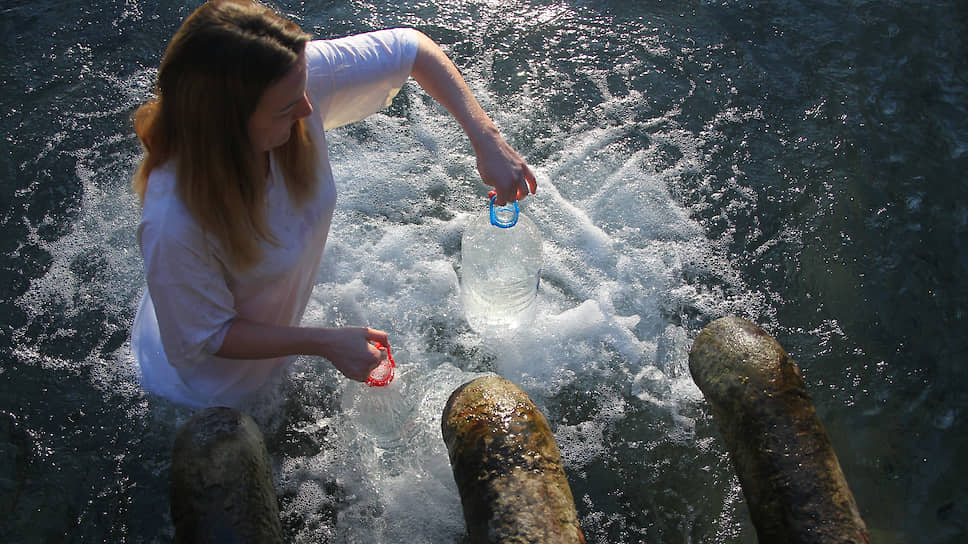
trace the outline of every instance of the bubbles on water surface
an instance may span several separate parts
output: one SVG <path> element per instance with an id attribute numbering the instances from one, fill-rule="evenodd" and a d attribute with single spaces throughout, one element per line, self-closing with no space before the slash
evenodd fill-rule
<path id="1" fill-rule="evenodd" d="M 315 447 L 285 455 L 280 464 L 279 483 L 284 517 L 296 526 L 297 541 L 312 541 L 315 535 L 340 535 L 344 538 L 375 542 L 444 542 L 458 540 L 464 529 L 459 497 L 452 476 L 447 453 L 440 435 L 440 415 L 450 393 L 460 385 L 481 375 L 462 371 L 445 362 L 433 368 L 409 368 L 403 363 L 405 354 L 402 348 L 397 356 L 399 389 L 382 393 L 404 397 L 407 415 L 399 420 L 401 426 L 384 425 L 387 419 L 367 420 L 370 408 L 383 408 L 384 402 L 372 403 L 371 388 L 357 383 L 346 383 L 338 389 L 343 408 L 336 413 L 303 423 L 303 430 L 318 436 L 320 427 L 327 429 Z M 309 373 L 300 387 L 311 387 L 311 381 L 327 376 Z"/>
<path id="2" fill-rule="evenodd" d="M 330 148 L 339 191 L 337 213 L 305 320 L 333 325 L 366 325 L 387 331 L 399 361 L 407 361 L 405 379 L 368 414 L 362 405 L 368 392 L 349 382 L 319 397 L 307 396 L 305 411 L 277 424 L 294 439 L 275 448 L 284 519 L 293 541 L 455 542 L 464 532 L 460 503 L 440 434 L 440 413 L 450 392 L 486 370 L 520 383 L 550 419 L 592 542 L 634 540 L 609 537 L 619 525 L 630 536 L 663 516 L 686 516 L 690 508 L 719 514 L 737 499 L 691 499 L 677 489 L 694 466 L 720 463 L 720 454 L 692 443 L 705 424 L 683 361 L 695 322 L 749 301 L 727 300 L 709 285 L 735 286 L 738 280 L 669 191 L 669 181 L 703 170 L 702 139 L 682 126 L 666 106 L 671 97 L 644 93 L 641 73 L 646 59 L 669 64 L 671 52 L 641 28 L 628 37 L 564 6 L 436 6 L 445 16 L 435 22 L 455 39 L 445 45 L 459 60 L 477 96 L 510 141 L 529 159 L 539 178 L 539 192 L 522 204 L 542 232 L 545 258 L 536 320 L 514 343 L 498 343 L 474 333 L 465 322 L 458 296 L 460 237 L 464 227 L 486 202 L 469 143 L 451 118 L 409 83 L 391 110 L 330 135 Z M 124 342 L 143 279 L 136 241 L 137 203 L 126 187 L 138 150 L 125 125 L 75 153 L 74 178 L 84 189 L 70 236 L 34 237 L 51 255 L 51 265 L 22 300 L 47 344 L 60 347 L 37 360 L 65 369 L 78 359 L 110 357 L 114 365 L 88 364 L 95 385 L 140 402 Z M 120 82 L 119 104 L 109 112 L 121 125 L 125 109 L 144 97 L 154 73 L 143 70 Z M 310 388 L 316 380 L 344 383 L 335 372 L 307 371 L 292 378 Z M 607 66 L 598 58 L 608 41 L 634 49 Z M 648 481 L 615 497 L 613 491 L 642 472 Z M 57 135 L 39 159 L 61 152 L 67 133 Z M 83 355 L 69 354 L 87 330 L 93 332 Z M 46 329 L 38 317 L 46 312 L 67 318 Z M 366 417 L 388 410 L 394 418 L 372 418 L 384 428 L 367 427 Z M 141 455 L 135 446 L 119 446 L 127 455 Z M 731 493 L 728 481 L 710 486 Z M 93 122 L 82 115 L 74 128 Z M 592 32 L 573 32 L 574 23 Z"/>
<path id="3" fill-rule="evenodd" d="M 536 320 L 514 343 L 496 344 L 467 328 L 457 296 L 459 253 L 449 248 L 485 200 L 470 198 L 479 183 L 466 168 L 466 151 L 458 138 L 400 146 L 362 132 L 335 134 L 333 159 L 344 206 L 339 208 L 309 313 L 323 321 L 370 325 L 388 331 L 394 350 L 407 349 L 411 388 L 434 389 L 438 402 L 417 401 L 410 428 L 382 443 L 362 421 L 351 421 L 366 390 L 344 388 L 342 421 L 337 431 L 341 461 L 332 461 L 337 454 L 320 452 L 319 457 L 337 463 L 308 473 L 340 481 L 337 531 L 386 542 L 403 535 L 429 542 L 458 538 L 464 527 L 447 457 L 439 436 L 440 411 L 449 392 L 472 377 L 454 368 L 481 368 L 466 357 L 472 353 L 487 368 L 521 384 L 548 417 L 557 435 L 576 496 L 584 501 L 589 534 L 610 535 L 620 524 L 631 534 L 655 509 L 627 518 L 615 513 L 649 503 L 656 494 L 669 496 L 662 510 L 673 516 L 696 509 L 718 513 L 738 501 L 730 482 L 710 482 L 729 494 L 716 500 L 676 489 L 694 464 L 726 466 L 721 450 L 695 447 L 695 437 L 710 425 L 698 408 L 699 395 L 684 366 L 691 326 L 698 317 L 723 311 L 721 292 L 703 291 L 702 282 L 692 283 L 689 275 L 706 274 L 728 285 L 736 279 L 667 192 L 663 175 L 643 167 L 641 155 L 629 160 L 621 150 L 609 148 L 616 132 L 594 131 L 576 134 L 587 142 L 585 153 L 603 166 L 584 171 L 581 147 L 538 165 L 539 193 L 523 203 L 543 233 L 546 257 Z M 428 129 L 448 122 L 437 111 L 412 102 L 410 114 L 417 134 L 444 134 L 450 129 Z M 416 193 L 433 192 L 448 213 L 420 216 L 407 211 Z M 399 180 L 377 182 L 384 190 L 367 192 L 354 180 L 385 179 L 386 172 L 406 172 L 406 188 L 396 189 Z M 647 485 L 630 487 L 618 502 L 604 498 L 642 471 L 649 475 Z M 677 169 L 697 168 L 696 145 L 681 146 Z M 456 168 L 467 177 L 445 178 L 440 163 L 446 156 L 458 156 Z M 420 172 L 411 166 L 426 159 L 434 166 Z M 575 191 L 577 181 L 587 182 L 590 192 Z M 282 478 L 293 485 L 300 480 L 294 472 Z M 373 126 L 393 126 L 386 119 L 376 118 Z M 683 142 L 686 136 L 678 132 L 668 140 Z M 689 533 L 695 521 L 675 530 Z M 449 381 L 437 382 L 446 368 Z"/>
<path id="4" fill-rule="evenodd" d="M 330 135 L 332 158 L 341 197 L 308 316 L 323 322 L 368 325 L 388 331 L 395 352 L 407 350 L 410 391 L 417 391 L 411 428 L 382 444 L 352 417 L 366 391 L 350 386 L 342 391 L 344 408 L 324 449 L 339 446 L 304 459 L 289 459 L 282 480 L 295 490 L 303 478 L 340 481 L 337 532 L 362 540 L 393 541 L 396 535 L 427 542 L 457 540 L 464 527 L 447 457 L 439 435 L 440 410 L 452 390 L 475 375 L 458 369 L 494 371 L 522 385 L 551 421 L 592 542 L 624 542 L 643 532 L 661 516 L 688 520 L 653 534 L 687 534 L 704 522 L 690 517 L 689 511 L 720 516 L 737 502 L 734 482 L 716 480 L 727 463 L 721 449 L 694 442 L 711 428 L 684 362 L 692 333 L 700 320 L 758 301 L 735 296 L 741 281 L 670 192 L 670 184 L 684 176 L 701 175 L 705 160 L 702 140 L 679 124 L 674 113 L 643 109 L 643 95 L 631 87 L 623 91 L 598 68 L 585 69 L 572 125 L 548 112 L 550 96 L 541 96 L 536 77 L 500 96 L 480 84 L 499 75 L 488 71 L 497 54 L 492 51 L 468 67 L 475 92 L 512 142 L 531 160 L 539 180 L 539 192 L 521 204 L 543 235 L 545 256 L 536 320 L 512 342 L 496 342 L 473 332 L 466 324 L 458 298 L 459 239 L 465 225 L 484 208 L 486 189 L 476 176 L 471 151 L 454 121 L 410 85 L 403 90 L 402 107 Z M 545 89 L 558 89 L 576 74 L 550 70 L 562 59 L 540 56 L 519 67 L 545 77 Z M 723 490 L 719 497 L 681 489 L 696 465 L 717 467 L 703 474 L 706 488 Z M 467 38 L 451 47 L 478 46 L 479 32 L 470 29 Z M 653 46 L 650 56 L 672 54 Z M 553 20 L 545 32 L 556 33 Z"/>

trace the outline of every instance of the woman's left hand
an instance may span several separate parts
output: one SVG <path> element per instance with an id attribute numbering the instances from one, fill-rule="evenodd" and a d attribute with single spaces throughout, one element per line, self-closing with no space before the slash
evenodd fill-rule
<path id="1" fill-rule="evenodd" d="M 451 112 L 467 134 L 475 150 L 478 171 L 484 183 L 493 187 L 497 194 L 496 204 L 502 205 L 522 199 L 530 193 L 535 193 L 537 187 L 536 178 L 519 154 L 506 142 L 495 125 L 482 109 L 454 64 L 433 40 L 417 31 L 418 47 L 411 74 L 421 87 Z"/>
<path id="2" fill-rule="evenodd" d="M 475 147 L 477 159 L 477 169 L 484 183 L 494 188 L 497 194 L 496 204 L 500 206 L 525 198 L 529 194 L 535 194 L 537 187 L 536 178 L 521 156 L 497 133 L 483 143 L 478 143 Z"/>

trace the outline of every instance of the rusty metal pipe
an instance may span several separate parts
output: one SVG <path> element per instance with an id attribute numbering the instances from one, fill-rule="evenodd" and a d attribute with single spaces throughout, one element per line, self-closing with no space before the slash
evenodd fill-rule
<path id="1" fill-rule="evenodd" d="M 584 537 L 579 524 L 572 494 L 563 469 L 558 448 L 546 419 L 523 390 L 508 380 L 493 375 L 476 379 L 458 388 L 450 397 L 443 411 L 442 431 L 461 498 L 465 520 L 471 543 L 500 543 L 559 544 L 584 543 Z"/>
<path id="2" fill-rule="evenodd" d="M 736 316 L 715 320 L 698 335 L 689 354 L 689 366 L 694 380 L 708 401 L 738 475 L 759 540 L 764 543 L 868 544 L 869 536 L 827 434 L 819 419 L 798 367 L 777 341 L 756 325 Z"/>
<path id="3" fill-rule="evenodd" d="M 268 453 L 259 427 L 250 417 L 235 409 L 219 407 L 203 410 L 194 416 L 178 431 L 174 445 L 171 472 L 170 498 L 176 543 L 200 542 L 283 543 L 277 498 L 273 483 Z"/>

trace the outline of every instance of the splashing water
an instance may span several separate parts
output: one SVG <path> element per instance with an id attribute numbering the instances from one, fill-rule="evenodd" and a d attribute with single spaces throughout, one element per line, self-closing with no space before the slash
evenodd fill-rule
<path id="1" fill-rule="evenodd" d="M 460 236 L 486 200 L 471 148 L 455 121 L 411 82 L 387 111 L 328 135 L 340 199 L 305 322 L 370 326 L 388 331 L 400 374 L 380 398 L 343 378 L 324 361 L 298 358 L 286 380 L 252 406 L 274 460 L 284 526 L 292 542 L 461 542 L 465 535 L 460 503 L 439 429 L 443 405 L 456 387 L 485 373 L 498 373 L 522 386 L 552 423 L 588 542 L 752 542 L 754 537 L 733 470 L 686 364 L 691 340 L 709 320 L 732 312 L 765 324 L 799 360 L 866 520 L 880 541 L 953 541 L 965 535 L 968 497 L 951 483 L 965 479 L 955 454 L 965 445 L 964 371 L 956 364 L 965 344 L 962 240 L 968 216 L 958 183 L 965 161 L 965 85 L 962 32 L 949 1 L 910 9 L 915 3 L 749 3 L 481 2 L 282 3 L 304 28 L 324 37 L 392 26 L 415 26 L 440 42 L 462 70 L 479 100 L 538 175 L 539 192 L 522 204 L 545 241 L 536 319 L 514 342 L 489 342 L 467 326 L 459 294 Z M 44 1 L 3 7 L 1 134 L 5 140 L 0 342 L 0 506 L 6 514 L 0 541 L 171 541 L 166 492 L 171 439 L 190 412 L 141 393 L 126 342 L 144 276 L 135 237 L 139 206 L 126 185 L 140 153 L 127 116 L 148 94 L 167 39 L 196 3 L 158 5 L 132 0 L 110 0 L 92 5 Z"/>

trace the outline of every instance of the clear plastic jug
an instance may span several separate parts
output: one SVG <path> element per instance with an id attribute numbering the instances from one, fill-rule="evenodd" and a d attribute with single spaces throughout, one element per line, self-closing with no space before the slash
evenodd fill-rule
<path id="1" fill-rule="evenodd" d="M 466 319 L 473 329 L 484 335 L 513 333 L 535 318 L 542 257 L 540 232 L 532 221 L 520 212 L 517 202 L 502 206 L 495 206 L 495 196 L 491 197 L 488 215 L 475 218 L 467 226 L 462 236 L 461 277 L 461 288 Z"/>
<path id="2" fill-rule="evenodd" d="M 395 364 L 389 347 L 374 341 L 377 348 L 386 353 L 380 365 L 372 371 L 365 384 L 351 384 L 343 397 L 343 409 L 355 422 L 358 428 L 378 446 L 385 449 L 401 446 L 412 431 L 415 407 L 413 398 L 404 380 L 396 379 Z"/>

